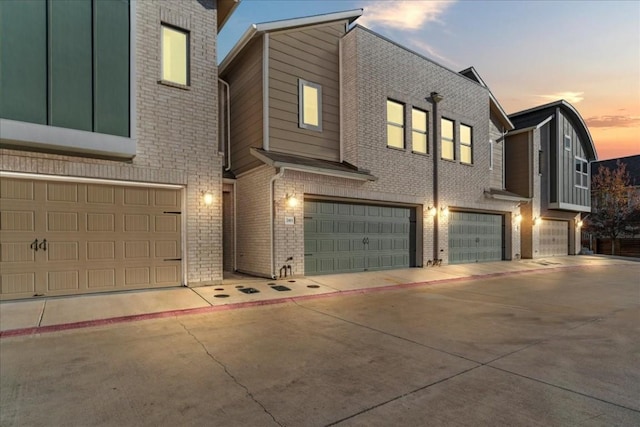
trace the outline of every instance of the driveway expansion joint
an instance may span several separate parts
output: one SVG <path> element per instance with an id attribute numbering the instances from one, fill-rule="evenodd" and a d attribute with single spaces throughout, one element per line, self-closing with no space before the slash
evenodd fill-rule
<path id="1" fill-rule="evenodd" d="M 208 350 L 204 344 L 188 329 L 184 323 L 177 321 L 183 328 L 203 349 L 210 359 L 222 368 L 225 373 L 234 383 L 245 391 L 246 395 L 264 411 L 273 421 L 273 422 L 282 427 L 284 427 L 284 424 L 280 423 L 274 416 L 251 392 L 248 387 L 239 381 L 236 376 L 231 373 L 226 365 Z"/>

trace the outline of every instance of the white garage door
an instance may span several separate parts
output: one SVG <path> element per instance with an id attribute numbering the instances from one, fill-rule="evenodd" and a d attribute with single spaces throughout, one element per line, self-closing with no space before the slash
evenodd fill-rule
<path id="1" fill-rule="evenodd" d="M 540 236 L 539 255 L 544 257 L 551 256 L 563 256 L 568 255 L 568 244 L 569 224 L 567 221 L 547 220 L 543 220 L 540 226 Z"/>
<path id="2" fill-rule="evenodd" d="M 133 187 L 112 185 L 3 178 L 0 183 L 0 299 L 9 299 L 76 294 L 109 291 L 173 286 L 181 284 L 181 248 L 180 189 Z"/>

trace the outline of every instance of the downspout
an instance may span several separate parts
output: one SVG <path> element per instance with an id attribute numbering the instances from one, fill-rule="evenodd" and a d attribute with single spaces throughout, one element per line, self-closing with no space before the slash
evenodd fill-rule
<path id="1" fill-rule="evenodd" d="M 439 208 L 438 191 L 438 173 L 439 153 L 438 149 L 439 145 L 438 132 L 439 127 L 438 126 L 439 122 L 438 113 L 438 103 L 443 100 L 443 96 L 436 92 L 431 92 L 430 97 L 433 104 L 433 142 L 434 140 L 433 149 L 433 204 L 437 209 Z M 433 247 L 433 259 L 435 260 L 439 259 L 439 211 L 437 210 L 434 216 Z"/>
<path id="2" fill-rule="evenodd" d="M 275 180 L 282 178 L 286 169 L 285 167 L 281 167 L 278 173 L 270 179 L 270 230 L 271 246 L 270 257 L 271 275 L 271 279 L 276 279 L 275 266 L 275 232 L 274 228 L 275 206 Z"/>
<path id="3" fill-rule="evenodd" d="M 226 118 L 227 148 L 227 165 L 224 170 L 228 172 L 231 168 L 231 143 L 230 120 L 230 85 L 226 82 L 220 78 L 218 78 L 218 81 L 223 84 L 226 88 L 226 103 L 225 108 Z M 235 204 L 235 198 L 234 201 Z"/>
<path id="4" fill-rule="evenodd" d="M 263 57 L 262 61 L 263 73 L 262 89 L 263 103 L 263 150 L 269 151 L 269 33 L 264 33 Z"/>
<path id="5" fill-rule="evenodd" d="M 234 213 L 233 217 L 234 221 L 233 226 L 234 241 L 233 260 L 233 266 L 234 272 L 237 271 L 237 186 L 235 181 L 233 184 L 233 197 Z"/>

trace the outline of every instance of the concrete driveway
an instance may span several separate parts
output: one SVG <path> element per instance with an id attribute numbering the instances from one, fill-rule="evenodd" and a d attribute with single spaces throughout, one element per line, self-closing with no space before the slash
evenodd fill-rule
<path id="1" fill-rule="evenodd" d="M 339 296 L 230 311 L 183 316 L 5 339 L 0 341 L 1 407 L 0 426 L 103 425 L 123 426 L 198 425 L 235 426 L 326 426 L 523 425 L 640 426 L 640 263 L 521 274 L 494 278 L 444 283 L 358 295 Z"/>

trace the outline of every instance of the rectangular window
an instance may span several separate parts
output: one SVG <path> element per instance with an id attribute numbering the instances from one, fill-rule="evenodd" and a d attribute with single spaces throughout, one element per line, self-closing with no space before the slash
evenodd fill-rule
<path id="1" fill-rule="evenodd" d="M 462 163 L 471 164 L 473 163 L 473 158 L 472 135 L 472 128 L 466 125 L 460 124 L 460 160 Z"/>
<path id="2" fill-rule="evenodd" d="M 455 153 L 454 130 L 454 122 L 445 118 L 441 118 L 441 158 L 449 160 L 455 160 Z"/>
<path id="3" fill-rule="evenodd" d="M 162 71 L 161 80 L 187 86 L 189 83 L 189 32 L 172 27 L 163 24 L 161 28 L 162 30 Z"/>
<path id="4" fill-rule="evenodd" d="M 396 148 L 405 149 L 404 140 L 404 105 L 387 99 L 387 146 Z"/>
<path id="5" fill-rule="evenodd" d="M 412 151 L 420 153 L 428 153 L 427 136 L 427 113 L 421 110 L 413 108 L 412 111 Z"/>
<path id="6" fill-rule="evenodd" d="M 568 151 L 572 150 L 571 149 L 571 137 L 569 134 L 565 134 L 564 137 L 564 149 Z"/>
<path id="7" fill-rule="evenodd" d="M 322 89 L 320 85 L 299 79 L 299 127 L 316 131 L 322 131 Z"/>
<path id="8" fill-rule="evenodd" d="M 575 186 L 584 188 L 588 188 L 588 180 L 589 176 L 588 171 L 588 162 L 584 159 L 576 157 L 575 160 Z"/>

